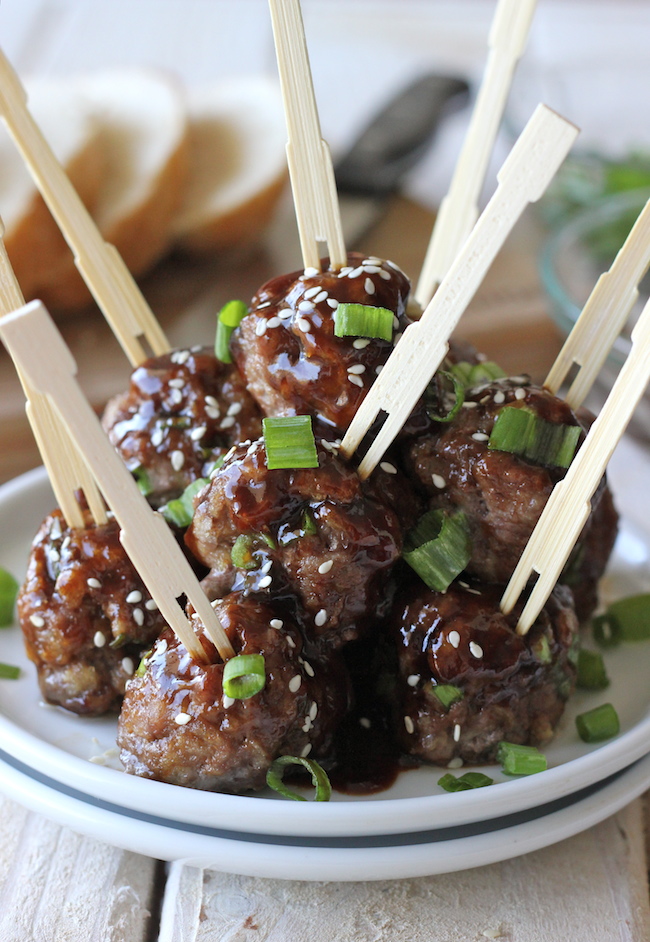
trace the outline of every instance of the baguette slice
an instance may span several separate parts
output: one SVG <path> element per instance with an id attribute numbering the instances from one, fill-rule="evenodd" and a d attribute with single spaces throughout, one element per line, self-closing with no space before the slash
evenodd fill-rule
<path id="1" fill-rule="evenodd" d="M 93 113 L 100 129 L 100 142 L 105 161 L 102 181 L 92 209 L 92 214 L 105 240 L 116 246 L 133 275 L 142 275 L 165 254 L 171 243 L 171 224 L 185 188 L 188 166 L 188 131 L 184 93 L 178 82 L 165 73 L 141 68 L 134 68 L 87 74 L 76 78 L 75 85 L 84 102 L 84 107 Z M 51 308 L 72 310 L 89 302 L 90 296 L 70 256 L 37 286 L 40 298 Z"/>
<path id="2" fill-rule="evenodd" d="M 191 90 L 189 94 L 190 166 L 184 200 L 174 221 L 174 234 L 177 247 L 192 253 L 206 253 L 255 241 L 268 222 L 286 183 L 286 128 L 280 92 L 276 82 L 263 76 L 250 76 Z"/>
<path id="3" fill-rule="evenodd" d="M 0 125 L 0 210 L 5 226 L 5 241 L 8 253 L 23 292 L 28 299 L 34 297 L 39 284 L 49 281 L 52 272 L 63 265 L 70 264 L 70 251 L 47 207 L 34 184 L 21 156 L 4 125 Z M 92 211 L 105 171 L 105 160 L 100 138 L 100 126 L 92 110 L 77 89 L 67 83 L 41 79 L 27 79 L 25 83 L 30 110 L 86 206 Z"/>

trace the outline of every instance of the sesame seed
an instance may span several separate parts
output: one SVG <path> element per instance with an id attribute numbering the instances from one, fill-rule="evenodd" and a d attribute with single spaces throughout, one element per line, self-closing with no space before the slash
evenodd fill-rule
<path id="1" fill-rule="evenodd" d="M 171 388 L 169 394 L 170 401 L 174 404 L 181 404 L 183 397 L 181 390 L 177 388 Z"/>
<path id="2" fill-rule="evenodd" d="M 307 312 L 313 312 L 314 308 L 314 304 L 310 301 L 304 300 L 298 303 L 297 309 L 298 311 Z"/>
<path id="3" fill-rule="evenodd" d="M 295 649 L 296 645 L 294 639 L 290 636 L 288 635 L 286 640 L 290 648 Z"/>
<path id="4" fill-rule="evenodd" d="M 277 316 L 272 316 L 267 322 L 267 329 L 274 329 L 280 326 L 282 322 L 281 318 Z"/>
<path id="5" fill-rule="evenodd" d="M 289 682 L 289 688 L 290 692 L 295 693 L 299 690 L 302 682 L 302 679 L 300 675 L 294 675 Z"/>
<path id="6" fill-rule="evenodd" d="M 516 389 L 514 395 L 516 400 L 521 400 L 525 399 L 526 395 L 526 390 L 520 387 L 521 388 Z"/>
<path id="7" fill-rule="evenodd" d="M 308 278 L 317 276 L 319 274 L 319 270 L 313 267 L 308 267 L 304 269 L 304 277 Z"/>
<path id="8" fill-rule="evenodd" d="M 52 562 L 56 562 L 60 560 L 60 555 L 58 551 L 54 547 L 50 547 L 49 552 L 49 557 Z"/>
<path id="9" fill-rule="evenodd" d="M 358 338 L 353 341 L 353 347 L 356 349 L 363 349 L 367 347 L 370 343 L 370 338 Z"/>
<path id="10" fill-rule="evenodd" d="M 293 316 L 293 312 L 291 308 L 286 307 L 278 311 L 277 315 L 281 320 L 285 320 L 289 319 Z"/>
<path id="11" fill-rule="evenodd" d="M 185 384 L 185 380 L 179 377 L 180 378 L 173 378 L 168 381 L 168 386 L 171 388 L 182 389 Z"/>
<path id="12" fill-rule="evenodd" d="M 270 620 L 270 627 L 271 627 L 278 630 L 282 628 L 283 626 L 283 621 L 280 619 L 275 618 Z"/>
<path id="13" fill-rule="evenodd" d="M 353 269 L 351 266 L 344 266 L 339 270 L 338 277 L 343 277 L 348 275 Z"/>
<path id="14" fill-rule="evenodd" d="M 308 716 L 305 721 L 305 722 L 301 728 L 302 731 L 306 733 L 310 731 L 312 729 L 313 725 Z"/>
<path id="15" fill-rule="evenodd" d="M 399 332 L 394 334 L 393 341 L 393 347 L 397 346 L 402 337 L 402 334 L 403 333 Z"/>
<path id="16" fill-rule="evenodd" d="M 188 350 L 179 350 L 173 352 L 170 358 L 172 362 L 176 364 L 183 365 L 189 359 L 190 353 Z"/>
<path id="17" fill-rule="evenodd" d="M 312 721 L 315 720 L 318 713 L 318 705 L 316 701 L 312 701 L 309 712 L 309 717 Z"/>
<path id="18" fill-rule="evenodd" d="M 467 591 L 471 594 L 473 594 L 479 596 L 482 594 L 478 589 L 472 588 L 468 586 Z"/>
<path id="19" fill-rule="evenodd" d="M 383 460 L 380 464 L 380 468 L 387 473 L 392 474 L 397 474 L 397 468 L 391 463 Z"/>
<path id="20" fill-rule="evenodd" d="M 403 721 L 404 719 L 404 725 L 406 729 L 407 733 L 412 734 L 414 733 L 414 724 L 412 718 L 409 716 L 404 716 Z"/>
<path id="21" fill-rule="evenodd" d="M 375 372 L 378 376 L 380 374 L 383 368 L 383 364 L 378 364 L 375 368 Z"/>
<path id="22" fill-rule="evenodd" d="M 327 574 L 332 568 L 333 564 L 333 560 L 327 560 L 318 567 L 318 572 L 321 574 Z"/>
<path id="23" fill-rule="evenodd" d="M 302 758 L 306 758 L 308 756 L 312 749 L 312 744 L 308 743 L 303 749 L 300 754 Z"/>
<path id="24" fill-rule="evenodd" d="M 317 285 L 309 288 L 304 292 L 304 298 L 309 300 L 313 298 L 321 292 L 321 287 Z"/>
<path id="25" fill-rule="evenodd" d="M 460 740 L 461 728 L 459 724 L 455 724 L 454 727 L 453 734 L 453 738 L 456 743 Z"/>
<path id="26" fill-rule="evenodd" d="M 168 643 L 166 639 L 162 639 L 157 642 L 156 647 L 156 653 L 161 655 L 165 653 L 168 647 Z"/>
<path id="27" fill-rule="evenodd" d="M 466 589 L 469 589 L 469 585 L 467 582 L 460 580 L 458 580 L 458 585 Z"/>
<path id="28" fill-rule="evenodd" d="M 222 698 L 222 703 L 224 708 L 227 709 L 232 706 L 235 702 L 235 698 L 233 698 L 225 694 L 224 694 Z"/>
<path id="29" fill-rule="evenodd" d="M 106 643 L 106 639 L 104 635 L 101 631 L 97 631 L 93 637 L 93 642 L 94 646 L 99 648 L 103 647 Z"/>
<path id="30" fill-rule="evenodd" d="M 271 304 L 271 300 L 260 303 L 257 307 L 258 310 L 261 309 L 269 307 Z"/>
<path id="31" fill-rule="evenodd" d="M 265 574 L 269 573 L 271 569 L 273 564 L 273 560 L 268 560 L 261 568 L 260 573 Z"/>
<path id="32" fill-rule="evenodd" d="M 227 411 L 227 416 L 237 416 L 242 410 L 242 404 L 239 402 L 233 402 L 229 407 Z"/>
<path id="33" fill-rule="evenodd" d="M 376 290 L 375 284 L 371 278 L 367 277 L 364 282 L 364 286 L 366 293 L 370 294 L 374 294 Z"/>
<path id="34" fill-rule="evenodd" d="M 185 457 L 182 451 L 178 450 L 174 450 L 170 455 L 170 459 L 172 467 L 175 471 L 180 471 L 185 463 Z"/>
<path id="35" fill-rule="evenodd" d="M 150 599 L 145 602 L 145 608 L 150 611 L 153 611 L 158 609 L 157 603 L 152 599 Z"/>
<path id="36" fill-rule="evenodd" d="M 61 551 L 65 550 L 70 545 L 71 539 L 69 535 L 67 535 L 62 542 L 61 547 Z M 112 511 L 107 511 L 106 514 L 109 519 L 112 519 L 113 517 Z"/>
<path id="37" fill-rule="evenodd" d="M 272 576 L 266 575 L 258 582 L 258 587 L 263 589 L 269 587 L 272 583 Z"/>
<path id="38" fill-rule="evenodd" d="M 86 580 L 87 584 L 90 588 L 101 589 L 101 582 L 97 578 L 91 577 Z"/>
<path id="39" fill-rule="evenodd" d="M 449 633 L 447 637 L 449 642 L 454 648 L 458 648 L 460 643 L 460 635 L 458 631 L 452 629 Z"/>
<path id="40" fill-rule="evenodd" d="M 219 406 L 218 400 L 212 395 L 205 395 L 205 402 L 206 404 L 215 408 L 218 408 Z"/>
<path id="41" fill-rule="evenodd" d="M 502 390 L 498 390 L 494 395 L 493 400 L 495 404 L 502 404 L 505 400 L 505 395 Z"/>
<path id="42" fill-rule="evenodd" d="M 371 727 L 371 721 L 366 717 L 360 717 L 359 720 L 359 725 L 366 729 L 372 728 Z"/>
<path id="43" fill-rule="evenodd" d="M 144 622 L 144 614 L 141 608 L 134 608 L 132 614 L 133 618 L 137 625 L 142 626 Z"/>
<path id="44" fill-rule="evenodd" d="M 363 267 L 359 266 L 348 273 L 348 278 L 352 279 L 359 276 L 359 275 L 363 273 Z"/>
<path id="45" fill-rule="evenodd" d="M 220 424 L 219 428 L 222 430 L 226 430 L 233 427 L 235 424 L 235 417 L 232 415 L 227 415 Z"/>
<path id="46" fill-rule="evenodd" d="M 327 611 L 324 609 L 319 610 L 314 619 L 314 622 L 317 627 L 321 627 L 324 626 L 327 620 Z"/>
<path id="47" fill-rule="evenodd" d="M 132 604 L 139 603 L 142 599 L 142 593 L 138 590 L 133 590 L 127 595 L 126 600 L 127 603 Z"/>
<path id="48" fill-rule="evenodd" d="M 174 721 L 177 725 L 182 726 L 188 724 L 192 717 L 189 713 L 180 712 L 175 716 Z"/>
<path id="49" fill-rule="evenodd" d="M 61 523 L 58 517 L 54 517 L 50 531 L 50 539 L 57 540 L 62 536 Z"/>
<path id="50" fill-rule="evenodd" d="M 152 445 L 156 448 L 160 446 L 164 438 L 164 430 L 159 427 L 154 430 L 151 436 L 151 441 Z"/>
<path id="51" fill-rule="evenodd" d="M 309 662 L 305 661 L 303 663 L 304 669 L 308 676 L 313 677 L 315 676 L 313 668 Z"/>
<path id="52" fill-rule="evenodd" d="M 131 677 L 134 674 L 135 668 L 132 658 L 128 657 L 124 657 L 121 662 L 122 670 L 123 668 L 124 673 Z"/>
<path id="53" fill-rule="evenodd" d="M 463 408 L 468 408 L 470 409 L 477 408 L 478 404 L 477 402 L 473 401 L 464 401 L 462 405 L 463 405 Z"/>
<path id="54" fill-rule="evenodd" d="M 261 337 L 266 332 L 267 324 L 267 318 L 260 318 L 257 322 L 255 328 L 255 332 L 256 336 Z"/>
<path id="55" fill-rule="evenodd" d="M 354 375 L 360 375 L 364 373 L 366 369 L 365 365 L 361 364 L 355 364 L 348 367 L 347 372 Z"/>
<path id="56" fill-rule="evenodd" d="M 435 487 L 439 489 L 444 489 L 446 485 L 446 481 L 444 477 L 436 473 L 432 474 L 432 481 Z"/>
<path id="57" fill-rule="evenodd" d="M 310 321 L 303 317 L 298 317 L 296 320 L 296 324 L 299 330 L 306 333 L 310 331 L 312 326 Z"/>
<path id="58" fill-rule="evenodd" d="M 201 426 L 194 429 L 190 432 L 190 436 L 191 440 L 195 441 L 199 441 L 206 433 L 207 429 L 205 426 Z"/>
<path id="59" fill-rule="evenodd" d="M 471 435 L 472 439 L 478 442 L 484 442 L 489 440 L 489 437 L 486 433 L 477 432 Z"/>
<path id="60" fill-rule="evenodd" d="M 322 290 L 318 295 L 313 298 L 313 303 L 317 305 L 328 298 L 328 293 L 326 290 Z"/>
<path id="61" fill-rule="evenodd" d="M 420 678 L 420 674 L 412 674 L 407 677 L 407 685 L 414 687 L 419 683 Z"/>
<path id="62" fill-rule="evenodd" d="M 205 410 L 206 414 L 210 419 L 215 420 L 219 418 L 220 414 L 220 409 L 210 406 L 206 406 Z"/>
<path id="63" fill-rule="evenodd" d="M 348 373 L 348 380 L 353 384 L 363 389 L 363 381 L 359 376 L 354 374 Z"/>
<path id="64" fill-rule="evenodd" d="M 482 658 L 483 654 L 483 650 L 481 646 L 475 642 L 471 641 L 469 644 L 469 648 L 471 653 L 474 657 L 478 659 Z"/>
<path id="65" fill-rule="evenodd" d="M 365 260 L 362 264 L 365 272 L 368 274 L 373 274 L 377 273 L 382 270 L 375 264 L 370 263 Z"/>
<path id="66" fill-rule="evenodd" d="M 510 377 L 510 379 L 511 383 L 516 384 L 525 384 L 527 381 L 527 377 L 522 375 L 521 375 Z"/>
<path id="67" fill-rule="evenodd" d="M 335 310 L 339 305 L 339 301 L 333 298 L 328 297 L 326 302 L 331 308 Z"/>
<path id="68" fill-rule="evenodd" d="M 37 628 L 42 628 L 45 624 L 45 620 L 41 616 L 36 614 L 32 614 L 29 619 L 32 625 Z"/>
<path id="69" fill-rule="evenodd" d="M 390 280 L 391 278 L 391 274 L 383 269 L 381 269 L 378 273 L 380 277 L 384 280 Z"/>
<path id="70" fill-rule="evenodd" d="M 447 768 L 452 769 L 456 769 L 461 768 L 464 764 L 462 757 L 453 757 L 447 765 Z"/>

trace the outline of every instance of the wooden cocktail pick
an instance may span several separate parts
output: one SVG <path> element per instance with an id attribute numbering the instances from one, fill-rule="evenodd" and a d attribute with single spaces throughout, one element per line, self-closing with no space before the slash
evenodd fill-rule
<path id="1" fill-rule="evenodd" d="M 360 477 L 366 478 L 378 463 L 412 411 L 448 351 L 448 339 L 510 231 L 528 203 L 539 199 L 573 143 L 578 132 L 574 126 L 544 105 L 539 105 L 499 172 L 497 189 L 419 321 L 409 325 L 358 410 L 342 442 L 341 452 L 348 457 L 355 451 L 381 410 L 388 412 L 388 417 L 359 467 Z"/>
<path id="2" fill-rule="evenodd" d="M 334 174 L 329 147 L 322 138 L 310 67 L 299 0 L 269 0 L 276 51 L 288 133 L 287 158 L 299 233 L 304 267 L 321 271 L 318 242 L 327 242 L 331 266 L 335 269 L 343 267 L 347 261 Z"/>
<path id="3" fill-rule="evenodd" d="M 580 367 L 564 399 L 575 410 L 583 403 L 600 371 L 614 342 L 622 330 L 639 295 L 638 286 L 650 265 L 650 200 L 648 200 L 609 270 L 601 275 L 547 377 L 544 386 L 556 394 L 575 363 Z"/>
<path id="4" fill-rule="evenodd" d="M 231 644 L 186 558 L 162 516 L 150 508 L 133 478 L 107 439 L 98 420 L 75 379 L 76 363 L 43 304 L 35 301 L 0 319 L 0 334 L 20 373 L 26 377 L 30 387 L 48 399 L 92 473 L 108 505 L 113 512 L 121 528 L 120 539 L 128 555 L 167 622 L 191 655 L 198 661 L 206 661 L 205 651 L 176 600 L 186 594 L 223 660 L 234 654 Z"/>
<path id="5" fill-rule="evenodd" d="M 645 306 L 632 332 L 632 348 L 602 409 L 573 460 L 564 479 L 555 485 L 503 596 L 501 606 L 506 613 L 512 610 L 534 571 L 538 577 L 518 622 L 517 631 L 525 635 L 534 622 L 558 580 L 562 571 L 591 511 L 590 502 L 612 454 L 650 380 L 650 300 Z"/>
<path id="6" fill-rule="evenodd" d="M 161 328 L 117 250 L 105 241 L 28 109 L 26 92 L 13 68 L 0 49 L 0 113 L 33 178 L 36 185 L 75 256 L 75 263 L 132 365 L 140 364 L 149 354 L 142 344 L 140 337 L 146 338 L 155 356 L 166 353 L 170 346 Z"/>
<path id="7" fill-rule="evenodd" d="M 26 410 L 35 439 L 47 471 L 58 504 L 69 526 L 78 528 L 84 526 L 84 518 L 76 496 L 78 490 L 83 491 L 89 510 L 97 525 L 106 523 L 106 509 L 100 493 L 91 474 L 46 397 L 32 389 L 26 377 L 18 370 L 26 399 Z M 0 314 L 7 314 L 23 306 L 25 302 L 7 254 L 3 239 L 4 225 L 0 219 Z"/>
<path id="8" fill-rule="evenodd" d="M 467 132 L 448 192 L 441 203 L 414 296 L 423 308 L 428 304 L 472 229 L 478 217 L 478 202 L 499 125 L 501 121 L 516 65 L 524 50 L 537 0 L 499 0 L 489 36 L 489 53 L 485 71 Z"/>

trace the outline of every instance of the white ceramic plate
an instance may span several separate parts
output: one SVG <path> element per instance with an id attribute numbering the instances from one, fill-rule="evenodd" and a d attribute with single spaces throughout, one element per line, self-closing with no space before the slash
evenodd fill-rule
<path id="1" fill-rule="evenodd" d="M 476 791 L 446 794 L 436 784 L 442 770 L 430 767 L 402 773 L 393 787 L 375 796 L 355 798 L 336 793 L 330 803 L 281 801 L 271 793 L 250 797 L 201 792 L 124 775 L 115 759 L 115 719 L 82 719 L 41 704 L 33 667 L 26 659 L 19 630 L 14 628 L 0 632 L 0 661 L 22 665 L 24 669 L 19 681 L 0 680 L 0 743 L 7 756 L 90 798 L 111 802 L 126 812 L 154 813 L 187 825 L 206 826 L 260 835 L 336 837 L 401 834 L 484 821 L 523 811 L 573 794 L 616 773 L 650 751 L 650 686 L 647 682 L 650 644 L 627 645 L 607 653 L 606 661 L 612 684 L 602 695 L 579 693 L 572 698 L 553 743 L 545 751 L 550 765 L 546 773 L 509 781 L 496 769 L 486 769 L 498 784 Z M 42 518 L 55 505 L 42 468 L 0 487 L 0 532 L 4 537 L 0 552 L 0 565 L 13 572 L 19 580 L 23 578 L 29 545 Z M 624 526 L 603 589 L 607 599 L 650 589 L 649 548 L 642 538 Z M 614 703 L 621 719 L 622 732 L 616 739 L 598 746 L 583 744 L 575 733 L 574 715 L 608 700 Z M 115 769 L 87 761 L 103 755 Z"/>
<path id="2" fill-rule="evenodd" d="M 182 823 L 163 817 L 122 809 L 63 786 L 28 767 L 0 761 L 0 788 L 16 801 L 80 833 L 152 858 L 183 861 L 186 865 L 250 876 L 292 880 L 349 881 L 406 878 L 453 872 L 520 856 L 570 837 L 597 824 L 643 793 L 650 784 L 650 755 L 630 767 L 579 792 L 536 808 L 488 821 L 414 833 L 347 838 L 279 837 L 221 830 Z"/>

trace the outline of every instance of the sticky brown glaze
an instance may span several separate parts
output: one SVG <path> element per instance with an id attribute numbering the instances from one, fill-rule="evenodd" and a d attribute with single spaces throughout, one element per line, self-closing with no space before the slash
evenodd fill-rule
<path id="1" fill-rule="evenodd" d="M 59 510 L 44 519 L 32 545 L 26 578 L 18 597 L 17 608 L 28 656 L 36 664 L 40 688 L 45 700 L 79 714 L 97 715 L 118 709 L 128 679 L 138 665 L 142 651 L 148 647 L 164 626 L 164 622 L 119 542 L 119 528 L 113 520 L 102 526 L 88 525 L 86 529 L 68 529 Z"/>
<path id="2" fill-rule="evenodd" d="M 118 724 L 118 742 L 123 763 L 128 773 L 180 785 L 224 792 L 242 792 L 263 788 L 270 763 L 280 755 L 308 756 L 326 764 L 335 731 L 348 706 L 348 681 L 346 671 L 338 658 L 326 660 L 304 654 L 300 631 L 285 620 L 279 620 L 273 607 L 234 592 L 214 607 L 237 654 L 263 654 L 267 681 L 262 691 L 246 700 L 233 700 L 224 696 L 222 682 L 224 666 L 203 634 L 199 634 L 211 663 L 205 665 L 194 662 L 169 630 L 164 632 L 146 661 L 146 671 L 129 682 Z"/>
<path id="3" fill-rule="evenodd" d="M 524 376 L 497 381 L 468 391 L 464 406 L 454 421 L 446 425 L 438 422 L 438 431 L 414 439 L 405 449 L 404 460 L 408 470 L 429 497 L 432 507 L 465 512 L 469 523 L 473 550 L 467 571 L 486 582 L 507 584 L 554 486 L 566 474 L 565 469 L 541 466 L 513 454 L 488 448 L 488 440 L 498 414 L 504 406 L 528 407 L 548 422 L 569 425 L 582 425 L 575 414 L 565 402 L 544 389 L 529 384 Z M 588 571 L 599 577 L 606 561 L 604 557 Z M 604 478 L 591 503 L 596 508 L 605 489 Z"/>
<path id="4" fill-rule="evenodd" d="M 131 472 L 145 471 L 150 485 L 149 500 L 156 507 L 177 496 L 236 442 L 257 438 L 261 432 L 261 419 L 257 407 L 235 366 L 221 363 L 209 347 L 180 350 L 147 360 L 132 373 L 129 390 L 108 402 L 102 424 Z"/>
<path id="5" fill-rule="evenodd" d="M 403 751 L 431 763 L 445 765 L 455 757 L 469 763 L 493 762 L 500 740 L 538 746 L 549 741 L 575 683 L 574 648 L 578 627 L 569 589 L 557 586 L 532 629 L 524 638 L 515 633 L 521 606 L 506 617 L 498 610 L 503 587 L 455 583 L 444 595 L 414 583 L 396 604 L 390 633 L 397 648 L 398 670 L 395 697 L 395 728 Z M 445 709 L 433 691 L 434 684 L 454 685 L 462 690 L 464 698 Z"/>
<path id="6" fill-rule="evenodd" d="M 308 270 L 276 277 L 261 287 L 251 302 L 251 312 L 243 319 L 232 340 L 233 355 L 253 395 L 266 415 L 308 414 L 321 418 L 340 432 L 345 431 L 377 375 L 377 369 L 385 363 L 394 345 L 385 340 L 334 336 L 335 309 L 340 301 L 387 308 L 395 314 L 395 336 L 407 326 L 405 310 L 410 284 L 406 276 L 392 263 L 350 252 L 347 266 L 337 271 L 329 269 L 329 260 L 323 260 L 323 271 Z"/>
<path id="7" fill-rule="evenodd" d="M 209 595 L 233 588 L 280 599 L 294 594 L 305 617 L 305 631 L 309 637 L 327 638 L 333 645 L 349 640 L 387 611 L 390 598 L 389 574 L 401 550 L 400 524 L 395 513 L 384 505 L 364 495 L 358 475 L 322 444 L 318 446 L 319 468 L 301 470 L 267 470 L 265 447 L 262 441 L 237 447 L 214 474 L 210 483 L 197 497 L 193 521 L 186 534 L 186 542 L 195 558 L 213 570 L 204 583 Z M 254 538 L 248 569 L 233 567 L 230 550 L 241 534 Z"/>

